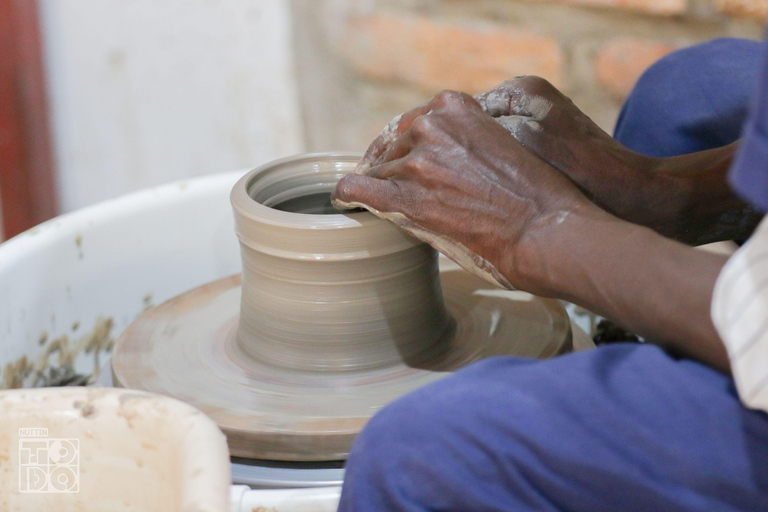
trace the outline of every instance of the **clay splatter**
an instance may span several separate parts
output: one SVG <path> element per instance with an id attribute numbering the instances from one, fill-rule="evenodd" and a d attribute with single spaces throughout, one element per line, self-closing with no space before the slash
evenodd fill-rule
<path id="1" fill-rule="evenodd" d="M 153 294 L 149 293 L 143 299 L 144 308 L 143 311 L 145 312 L 155 306 L 152 302 L 153 298 Z"/>
<path id="2" fill-rule="evenodd" d="M 114 344 L 114 339 L 111 335 L 114 324 L 113 318 L 97 317 L 92 330 L 79 338 L 71 339 L 68 334 L 64 334 L 50 341 L 32 362 L 26 355 L 6 365 L 3 372 L 2 389 L 19 388 L 24 386 L 24 382 L 28 377 L 33 376 L 32 387 L 76 386 L 87 385 L 95 381 L 100 371 L 100 354 L 105 351 L 110 352 Z M 75 371 L 75 361 L 80 354 L 93 354 L 94 360 L 94 372 L 90 374 L 80 374 Z M 48 335 L 45 331 L 38 340 L 39 345 L 45 345 L 48 340 Z M 73 330 L 79 328 L 79 321 L 73 326 Z M 54 353 L 57 357 L 55 363 L 51 360 Z"/>
<path id="3" fill-rule="evenodd" d="M 24 380 L 31 374 L 34 369 L 34 365 L 29 361 L 25 355 L 13 362 L 7 363 L 5 366 L 3 374 L 3 389 L 19 388 L 22 387 Z"/>
<path id="4" fill-rule="evenodd" d="M 88 417 L 94 414 L 96 411 L 95 407 L 89 403 L 84 403 L 78 400 L 73 403 L 73 407 L 80 410 L 82 417 Z"/>
<path id="5" fill-rule="evenodd" d="M 82 244 L 83 240 L 82 235 L 78 235 L 75 239 L 75 243 L 77 247 L 78 253 L 78 258 L 83 260 L 84 256 L 82 248 Z"/>

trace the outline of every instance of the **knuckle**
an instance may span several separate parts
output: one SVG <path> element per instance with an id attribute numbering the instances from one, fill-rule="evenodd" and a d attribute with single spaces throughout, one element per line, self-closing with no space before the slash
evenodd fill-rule
<path id="1" fill-rule="evenodd" d="M 411 129 L 416 136 L 424 136 L 428 135 L 437 129 L 434 117 L 427 115 L 422 115 L 417 118 L 413 121 L 411 125 Z"/>
<path id="2" fill-rule="evenodd" d="M 527 75 L 522 75 L 507 80 L 500 85 L 495 90 L 505 91 L 516 90 L 522 91 L 526 89 L 527 80 L 526 82 Z"/>
<path id="3" fill-rule="evenodd" d="M 441 106 L 451 106 L 462 103 L 464 102 L 467 95 L 461 92 L 456 91 L 452 90 L 442 90 L 435 98 L 436 102 Z"/>
<path id="4" fill-rule="evenodd" d="M 540 77 L 533 75 L 522 75 L 515 78 L 511 80 L 512 83 L 522 89 L 528 89 L 536 85 Z"/>
<path id="5" fill-rule="evenodd" d="M 551 92 L 554 88 L 550 82 L 540 76 L 530 75 L 514 78 L 518 87 L 527 93 L 544 96 Z"/>
<path id="6" fill-rule="evenodd" d="M 416 154 L 409 157 L 404 164 L 405 167 L 409 174 L 414 175 L 420 176 L 426 173 L 428 169 L 428 164 L 426 160 L 423 156 Z"/>

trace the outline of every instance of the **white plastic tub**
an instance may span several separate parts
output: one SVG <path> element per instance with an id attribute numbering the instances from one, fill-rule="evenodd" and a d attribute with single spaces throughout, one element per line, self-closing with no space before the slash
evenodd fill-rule
<path id="1" fill-rule="evenodd" d="M 71 365 L 72 371 L 82 375 L 95 375 L 97 384 L 112 386 L 109 364 L 110 343 L 145 309 L 205 283 L 241 272 L 239 246 L 235 235 L 229 196 L 232 186 L 247 170 L 241 170 L 162 186 L 124 196 L 53 219 L 0 245 L 0 388 L 23 385 L 29 387 L 42 377 L 49 378 L 50 369 Z M 338 499 L 339 488 L 296 490 L 277 493 L 270 491 L 247 491 L 240 486 L 233 495 L 232 510 L 249 510 L 263 506 L 268 510 L 277 503 L 292 510 L 334 510 Z M 14 449 L 15 437 L 2 437 L 0 449 Z M 57 506 L 45 510 L 80 510 Z M 23 505 L 19 510 L 36 510 Z M 13 477 L 10 485 L 19 485 Z M 224 475 L 230 479 L 228 466 Z M 0 510 L 6 509 L 0 499 Z"/>
<path id="2" fill-rule="evenodd" d="M 230 189 L 243 172 L 238 171 L 150 189 L 118 198 L 53 219 L 0 245 L 0 387 L 16 384 L 33 385 L 39 371 L 73 361 L 77 373 L 93 374 L 95 363 L 108 372 L 108 341 L 115 339 L 146 307 L 160 303 L 182 292 L 216 279 L 240 272 L 239 249 L 234 232 L 229 196 Z M 111 386 L 111 377 L 102 373 L 98 381 Z"/>
<path id="3" fill-rule="evenodd" d="M 0 389 L 14 383 L 30 386 L 43 377 L 48 378 L 50 370 L 71 364 L 72 371 L 84 375 L 97 374 L 97 382 L 106 386 L 112 385 L 109 369 L 109 344 L 147 307 L 161 303 L 183 292 L 220 278 L 241 272 L 239 246 L 234 231 L 229 195 L 233 185 L 247 171 L 241 170 L 167 185 L 131 194 L 56 218 L 0 245 Z M 232 510 L 265 509 L 319 511 L 335 510 L 339 495 L 339 487 L 292 490 L 247 491 L 243 486 L 232 488 Z M 573 340 L 577 349 L 593 346 L 584 335 Z M 2 447 L 13 446 L 13 438 L 0 439 Z M 61 506 L 49 509 L 67 511 Z"/>
<path id="4" fill-rule="evenodd" d="M 0 506 L 0 510 L 104 512 L 171 512 L 176 511 L 223 512 L 227 510 L 229 499 L 229 456 L 225 438 L 213 421 L 191 406 L 167 397 L 123 389 L 69 387 L 64 388 L 26 389 L 0 392 Z"/>

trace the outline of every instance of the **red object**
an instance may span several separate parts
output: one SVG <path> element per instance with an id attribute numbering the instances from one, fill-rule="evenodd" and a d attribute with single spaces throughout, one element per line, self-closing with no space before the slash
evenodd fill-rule
<path id="1" fill-rule="evenodd" d="M 6 239 L 56 215 L 58 207 L 55 190 L 50 136 L 37 2 L 33 0 L 0 0 L 0 204 L 2 208 L 3 234 Z"/>

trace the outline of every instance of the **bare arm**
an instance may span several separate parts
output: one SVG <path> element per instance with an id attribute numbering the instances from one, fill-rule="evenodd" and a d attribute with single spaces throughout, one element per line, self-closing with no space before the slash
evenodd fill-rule
<path id="1" fill-rule="evenodd" d="M 661 212 L 666 212 L 666 217 L 647 226 L 666 236 L 694 246 L 717 241 L 748 238 L 762 219 L 762 214 L 753 208 L 734 193 L 727 182 L 728 170 L 738 147 L 738 142 L 721 148 L 671 158 L 657 159 L 651 171 L 653 177 L 651 186 L 646 185 L 647 204 Z M 666 197 L 657 191 L 668 191 Z"/>
<path id="2" fill-rule="evenodd" d="M 650 229 L 624 222 L 604 212 L 589 210 L 570 215 L 562 224 L 556 237 L 536 237 L 530 244 L 539 245 L 531 255 L 533 260 L 527 265 L 536 282 L 545 283 L 546 293 L 581 305 L 624 326 L 651 341 L 679 354 L 699 360 L 724 372 L 730 372 L 728 356 L 710 318 L 710 303 L 715 282 L 727 257 L 697 250 L 659 235 Z M 549 254 L 546 258 L 538 257 L 543 253 Z"/>

